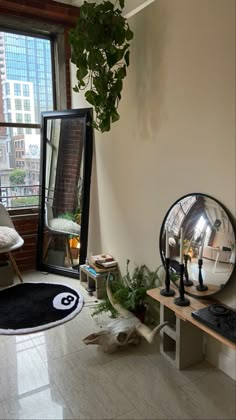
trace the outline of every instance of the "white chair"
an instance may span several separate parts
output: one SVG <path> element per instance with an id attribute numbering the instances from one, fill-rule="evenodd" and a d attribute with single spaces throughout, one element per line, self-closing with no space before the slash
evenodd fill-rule
<path id="1" fill-rule="evenodd" d="M 81 226 L 71 220 L 66 219 L 58 217 L 54 217 L 52 208 L 49 202 L 45 202 L 45 224 L 48 230 L 55 235 L 64 235 L 66 240 L 66 249 L 67 257 L 71 262 L 72 267 L 73 265 L 73 260 L 70 247 L 69 239 L 72 235 L 77 238 L 80 236 Z M 50 237 L 46 246 L 44 254 L 44 259 L 46 256 L 53 237 Z"/>
<path id="2" fill-rule="evenodd" d="M 17 265 L 14 257 L 12 253 L 15 250 L 19 248 L 24 244 L 24 240 L 22 238 L 18 233 L 15 228 L 13 223 L 7 210 L 0 202 L 0 253 L 4 253 L 8 254 L 10 260 L 13 268 L 16 274 L 19 278 L 22 283 L 23 281 L 21 274 Z"/>

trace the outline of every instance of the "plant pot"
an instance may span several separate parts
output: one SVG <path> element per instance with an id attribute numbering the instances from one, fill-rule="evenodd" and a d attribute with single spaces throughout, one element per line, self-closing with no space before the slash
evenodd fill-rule
<path id="1" fill-rule="evenodd" d="M 70 239 L 69 242 L 71 248 L 77 248 L 78 243 L 78 239 L 77 241 L 76 237 L 74 237 Z"/>
<path id="2" fill-rule="evenodd" d="M 141 306 L 137 306 L 134 311 L 132 311 L 133 314 L 143 323 L 144 323 L 147 309 L 146 308 L 144 305 L 139 305 Z"/>

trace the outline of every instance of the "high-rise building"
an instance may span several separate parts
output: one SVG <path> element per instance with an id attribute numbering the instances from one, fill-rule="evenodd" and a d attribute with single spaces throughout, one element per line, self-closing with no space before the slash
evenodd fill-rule
<path id="1" fill-rule="evenodd" d="M 5 120 L 6 122 L 29 123 L 35 122 L 35 114 L 34 99 L 33 82 L 27 82 L 7 80 L 2 80 L 2 90 L 3 108 Z M 23 133 L 30 134 L 32 133 L 32 129 L 28 128 L 20 128 L 15 127 L 10 130 L 12 135 L 23 134 Z"/>
<path id="2" fill-rule="evenodd" d="M 25 82 L 32 84 L 34 95 L 35 121 L 31 121 L 40 123 L 40 112 L 53 109 L 52 80 L 52 74 L 51 51 L 50 41 L 47 39 L 6 32 L 2 32 L 0 35 L 0 39 L 2 46 L 2 51 L 0 51 L 0 56 L 5 58 L 1 60 L 3 78 L 10 81 Z M 24 89 L 27 89 L 26 84 Z M 17 90 L 15 92 L 17 95 Z"/>

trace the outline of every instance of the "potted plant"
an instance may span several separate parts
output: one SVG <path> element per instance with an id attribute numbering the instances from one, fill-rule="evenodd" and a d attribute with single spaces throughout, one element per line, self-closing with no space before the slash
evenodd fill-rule
<path id="1" fill-rule="evenodd" d="M 96 114 L 95 121 L 92 123 L 93 127 L 102 132 L 109 131 L 111 124 L 119 119 L 119 115 L 117 111 L 118 105 L 121 98 L 123 83 L 129 63 L 130 47 L 129 41 L 133 38 L 133 33 L 129 27 L 127 21 L 122 15 L 122 11 L 124 7 L 124 0 L 119 0 L 114 4 L 106 0 L 99 4 L 85 2 L 80 8 L 80 15 L 76 27 L 71 30 L 69 34 L 69 41 L 72 49 L 71 56 L 71 61 L 76 65 L 77 69 L 76 75 L 78 82 L 73 89 L 76 93 L 84 89 L 86 100 L 94 107 Z"/>
<path id="2" fill-rule="evenodd" d="M 160 266 L 155 271 L 151 271 L 146 265 L 136 266 L 130 275 L 129 266 L 130 260 L 127 258 L 126 269 L 126 274 L 120 279 L 114 276 L 111 282 L 111 290 L 115 301 L 119 303 L 126 309 L 134 313 L 143 322 L 144 322 L 148 304 L 148 299 L 147 290 L 160 286 L 161 282 L 158 273 Z M 93 316 L 105 311 L 109 311 L 112 317 L 117 317 L 117 312 L 106 297 L 103 302 L 99 303 L 93 313 Z"/>

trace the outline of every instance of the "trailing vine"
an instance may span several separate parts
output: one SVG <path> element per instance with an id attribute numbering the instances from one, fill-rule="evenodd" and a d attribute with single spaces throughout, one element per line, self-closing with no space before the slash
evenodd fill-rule
<path id="1" fill-rule="evenodd" d="M 72 89 L 76 92 L 85 91 L 85 97 L 88 102 L 93 105 L 96 113 L 95 119 L 92 124 L 94 128 L 102 132 L 109 131 L 112 123 L 118 121 L 120 117 L 117 110 L 120 99 L 123 86 L 123 80 L 126 75 L 130 60 L 129 41 L 133 39 L 133 34 L 126 20 L 122 15 L 122 11 L 124 7 L 124 0 L 119 0 L 114 4 L 107 0 L 100 4 L 84 2 L 80 9 L 80 15 L 76 27 L 71 30 L 69 34 L 69 41 L 72 49 L 71 60 L 77 67 L 76 75 L 77 79 L 77 85 Z"/>

